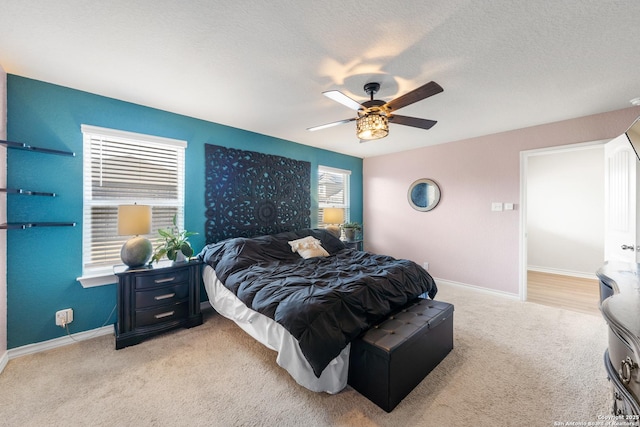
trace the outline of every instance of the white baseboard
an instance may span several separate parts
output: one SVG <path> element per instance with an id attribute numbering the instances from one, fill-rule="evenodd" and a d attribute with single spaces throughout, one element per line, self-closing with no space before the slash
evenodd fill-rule
<path id="1" fill-rule="evenodd" d="M 520 300 L 520 296 L 517 294 L 486 288 L 474 285 L 472 285 L 434 277 L 435 282 L 436 280 L 436 285 L 440 287 L 441 285 L 448 286 L 459 287 L 463 287 L 468 289 L 472 289 L 477 291 L 511 299 Z"/>
<path id="2" fill-rule="evenodd" d="M 71 336 L 65 336 L 46 341 L 41 342 L 10 349 L 4 353 L 0 359 L 0 374 L 10 359 L 11 359 L 52 349 L 65 346 L 76 342 L 85 340 L 100 336 L 114 334 L 114 326 L 112 324 L 103 327 L 87 331 L 71 334 Z M 200 303 L 201 310 L 207 310 L 212 308 L 208 301 L 204 301 Z"/>
<path id="3" fill-rule="evenodd" d="M 573 277 L 589 279 L 597 279 L 595 272 L 591 273 L 573 271 L 569 270 L 558 269 L 546 267 L 535 266 L 531 266 L 531 265 L 526 268 L 530 271 L 533 271 L 543 273 L 563 275 Z"/>
<path id="4" fill-rule="evenodd" d="M 114 329 L 113 325 L 110 325 L 87 331 L 76 333 L 69 336 L 65 336 L 46 341 L 27 345 L 11 349 L 8 350 L 8 360 L 13 359 L 18 357 L 36 353 L 72 344 L 76 342 L 114 333 Z"/>
<path id="5" fill-rule="evenodd" d="M 0 374 L 2 373 L 9 360 L 9 358 L 8 351 L 5 351 L 0 358 Z"/>

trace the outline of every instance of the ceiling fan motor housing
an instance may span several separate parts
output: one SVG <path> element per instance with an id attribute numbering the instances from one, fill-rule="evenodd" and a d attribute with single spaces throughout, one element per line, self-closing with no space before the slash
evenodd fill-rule
<path id="1" fill-rule="evenodd" d="M 367 101 L 362 103 L 362 108 L 358 110 L 358 114 L 361 115 L 369 113 L 374 113 L 383 114 L 387 115 L 388 111 L 383 107 L 386 103 L 381 100 L 373 100 Z"/>
<path id="2" fill-rule="evenodd" d="M 374 94 L 378 92 L 380 87 L 380 84 L 376 82 L 365 83 L 364 88 L 365 92 L 369 95 L 371 99 L 362 103 L 362 108 L 358 110 L 358 116 L 361 117 L 370 114 L 376 114 L 384 116 L 388 116 L 389 112 L 387 108 L 384 108 L 386 102 L 381 100 L 377 100 L 373 99 Z"/>

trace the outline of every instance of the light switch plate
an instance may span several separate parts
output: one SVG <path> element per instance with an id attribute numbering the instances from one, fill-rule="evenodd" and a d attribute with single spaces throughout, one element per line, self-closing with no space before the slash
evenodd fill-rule
<path id="1" fill-rule="evenodd" d="M 502 211 L 503 209 L 503 204 L 500 202 L 492 202 L 491 209 L 493 211 Z"/>

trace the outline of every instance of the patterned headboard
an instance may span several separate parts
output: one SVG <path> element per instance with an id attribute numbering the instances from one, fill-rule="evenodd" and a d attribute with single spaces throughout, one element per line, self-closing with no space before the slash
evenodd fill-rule
<path id="1" fill-rule="evenodd" d="M 206 215 L 205 230 L 207 243 L 213 243 L 231 237 L 251 237 L 301 229 L 310 227 L 310 176 L 311 166 L 309 162 L 295 160 L 284 157 L 205 144 L 205 193 Z"/>

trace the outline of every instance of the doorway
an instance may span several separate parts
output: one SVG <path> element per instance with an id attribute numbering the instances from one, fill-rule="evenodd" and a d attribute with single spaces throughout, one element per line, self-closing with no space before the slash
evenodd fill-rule
<path id="1" fill-rule="evenodd" d="M 594 272 L 601 266 L 604 259 L 604 145 L 605 141 L 594 142 L 542 149 L 521 152 L 521 235 L 520 296 L 522 300 L 584 312 L 598 314 L 598 283 Z"/>

